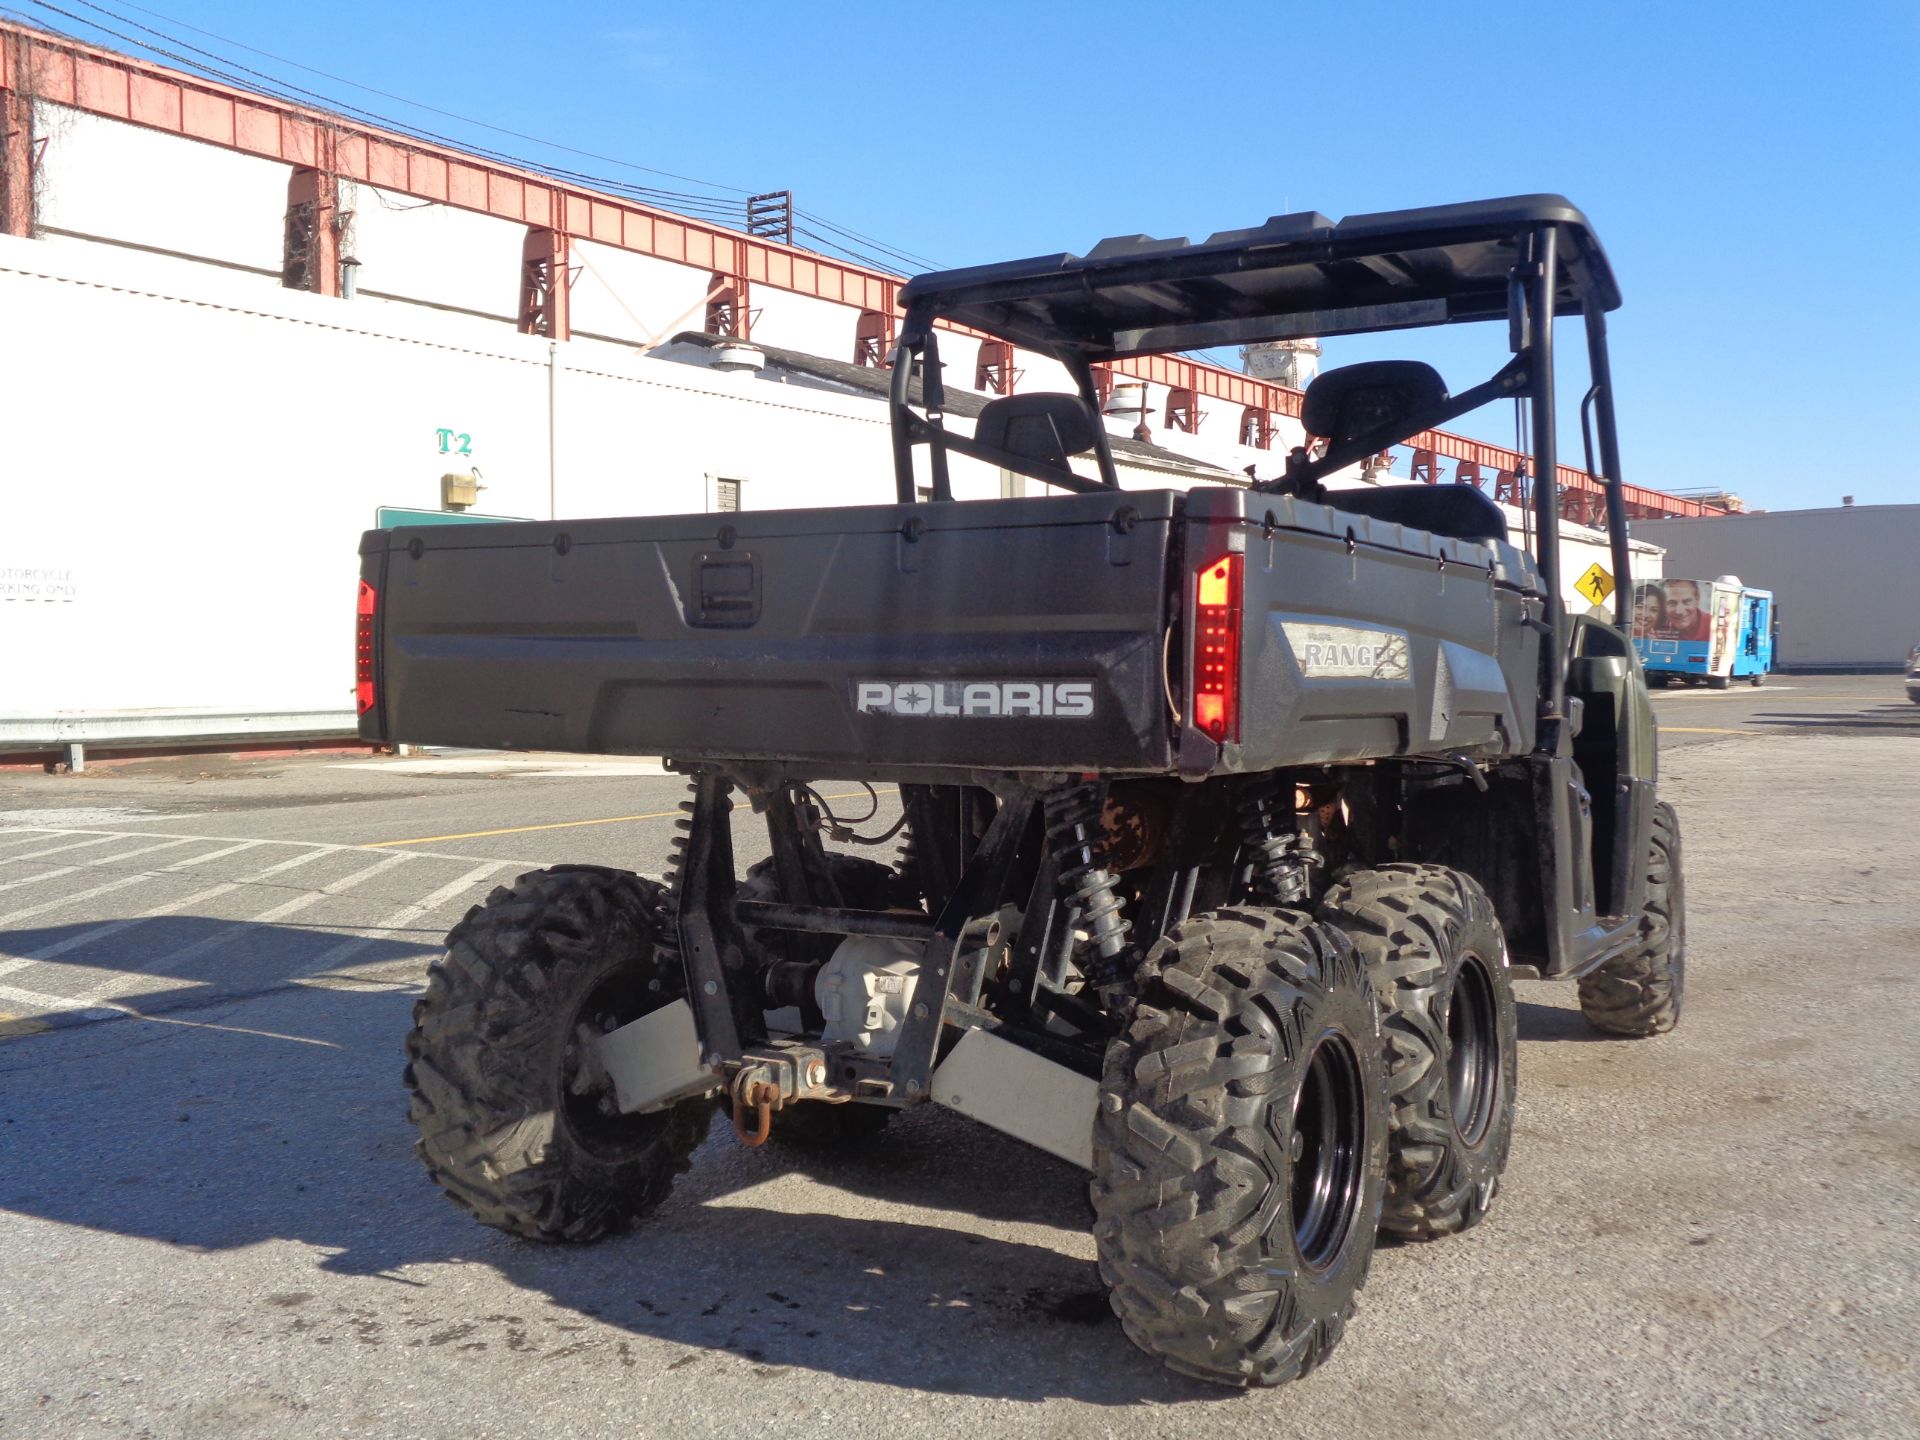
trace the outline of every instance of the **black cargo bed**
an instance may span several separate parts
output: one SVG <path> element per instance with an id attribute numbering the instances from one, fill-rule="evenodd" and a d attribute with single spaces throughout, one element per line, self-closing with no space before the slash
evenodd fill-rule
<path id="1" fill-rule="evenodd" d="M 362 573 L 379 592 L 379 701 L 361 733 L 388 742 L 714 759 L 800 760 L 816 771 L 958 767 L 1165 772 L 1172 752 L 1160 653 L 1168 616 L 1166 578 L 1177 494 L 1162 491 L 967 502 L 403 529 L 366 534 Z"/>
<path id="2" fill-rule="evenodd" d="M 1511 756 L 1532 747 L 1541 593 L 1532 560 L 1502 540 L 1455 539 L 1321 505 L 1220 487 L 929 504 L 407 529 L 367 534 L 362 574 L 379 593 L 378 701 L 361 734 L 386 742 L 791 763 L 814 776 L 890 776 L 975 770 L 1197 774 L 1409 755 Z M 1184 722 L 1195 570 L 1226 551 L 1244 556 L 1240 739 L 1219 747 Z"/>

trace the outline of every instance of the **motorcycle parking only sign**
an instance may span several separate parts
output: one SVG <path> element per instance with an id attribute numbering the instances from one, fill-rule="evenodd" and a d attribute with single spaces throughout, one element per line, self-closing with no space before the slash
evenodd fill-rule
<path id="1" fill-rule="evenodd" d="M 74 570 L 63 566 L 0 566 L 0 601 L 71 603 L 78 598 L 78 585 Z"/>

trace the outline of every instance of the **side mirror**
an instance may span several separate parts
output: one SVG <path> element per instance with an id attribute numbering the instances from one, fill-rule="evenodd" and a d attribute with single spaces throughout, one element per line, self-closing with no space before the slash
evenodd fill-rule
<path id="1" fill-rule="evenodd" d="M 1309 434 L 1327 437 L 1334 446 L 1380 432 L 1402 421 L 1444 406 L 1450 397 L 1443 379 L 1432 366 L 1416 361 L 1375 361 L 1344 366 L 1319 374 L 1308 386 L 1302 404 L 1302 425 Z"/>
<path id="2" fill-rule="evenodd" d="M 985 405 L 976 420 L 975 441 L 1020 458 L 1068 469 L 1068 457 L 1094 449 L 1096 420 L 1085 400 L 1076 395 L 1061 393 L 1037 393 L 996 398 Z"/>

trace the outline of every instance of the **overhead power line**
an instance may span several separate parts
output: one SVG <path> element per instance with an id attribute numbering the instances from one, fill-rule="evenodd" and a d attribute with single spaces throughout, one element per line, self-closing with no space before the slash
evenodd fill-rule
<path id="1" fill-rule="evenodd" d="M 332 110 L 413 138 L 626 197 L 648 205 L 734 229 L 745 229 L 745 201 L 718 194 L 673 190 L 540 161 L 441 132 L 293 82 L 89 0 L 67 0 L 125 28 L 120 29 L 47 0 L 25 0 L 34 7 L 238 89 L 259 91 L 293 103 Z M 598 153 L 449 111 L 325 71 L 174 18 L 128 0 L 122 6 L 204 38 L 395 103 L 543 147 L 630 170 L 744 197 L 756 193 L 745 187 L 700 179 Z M 836 254 L 877 270 L 940 268 L 937 263 L 809 212 L 800 212 L 817 228 L 795 229 L 823 253 Z M 8 6 L 3 12 L 27 19 Z"/>
<path id="2" fill-rule="evenodd" d="M 231 46 L 357 90 L 504 135 L 639 172 L 657 175 L 709 188 L 745 195 L 752 192 L 744 188 L 700 179 L 575 147 L 556 141 L 527 134 L 473 117 L 459 114 L 310 66 L 301 62 L 201 28 L 126 0 L 120 0 L 127 8 Z"/>

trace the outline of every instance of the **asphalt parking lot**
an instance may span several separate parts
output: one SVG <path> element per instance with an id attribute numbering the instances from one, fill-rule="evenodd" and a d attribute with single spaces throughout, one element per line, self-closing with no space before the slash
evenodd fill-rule
<path id="1" fill-rule="evenodd" d="M 70 776 L 0 775 L 0 1436 L 597 1436 L 811 1434 L 1622 1436 L 1910 1436 L 1920 1432 L 1920 1109 L 1913 1077 L 1920 1023 L 1920 714 L 1893 677 L 1780 677 L 1761 690 L 1662 692 L 1663 786 L 1683 817 L 1690 891 L 1689 1008 L 1679 1032 L 1649 1042 L 1599 1040 L 1583 1026 L 1568 987 L 1521 985 L 1521 1112 L 1505 1190 L 1486 1226 L 1453 1241 L 1381 1248 L 1357 1320 L 1327 1368 L 1284 1390 L 1240 1396 L 1178 1381 L 1129 1347 L 1099 1295 L 1078 1172 L 947 1113 L 914 1112 L 861 1150 L 825 1159 L 740 1149 L 719 1125 L 665 1207 L 635 1235 L 580 1251 L 540 1248 L 476 1227 L 437 1195 L 412 1161 L 399 1077 L 408 1009 L 439 936 L 471 904 L 522 869 L 569 860 L 660 871 L 683 783 L 647 764 L 500 757 L 169 759 Z"/>

